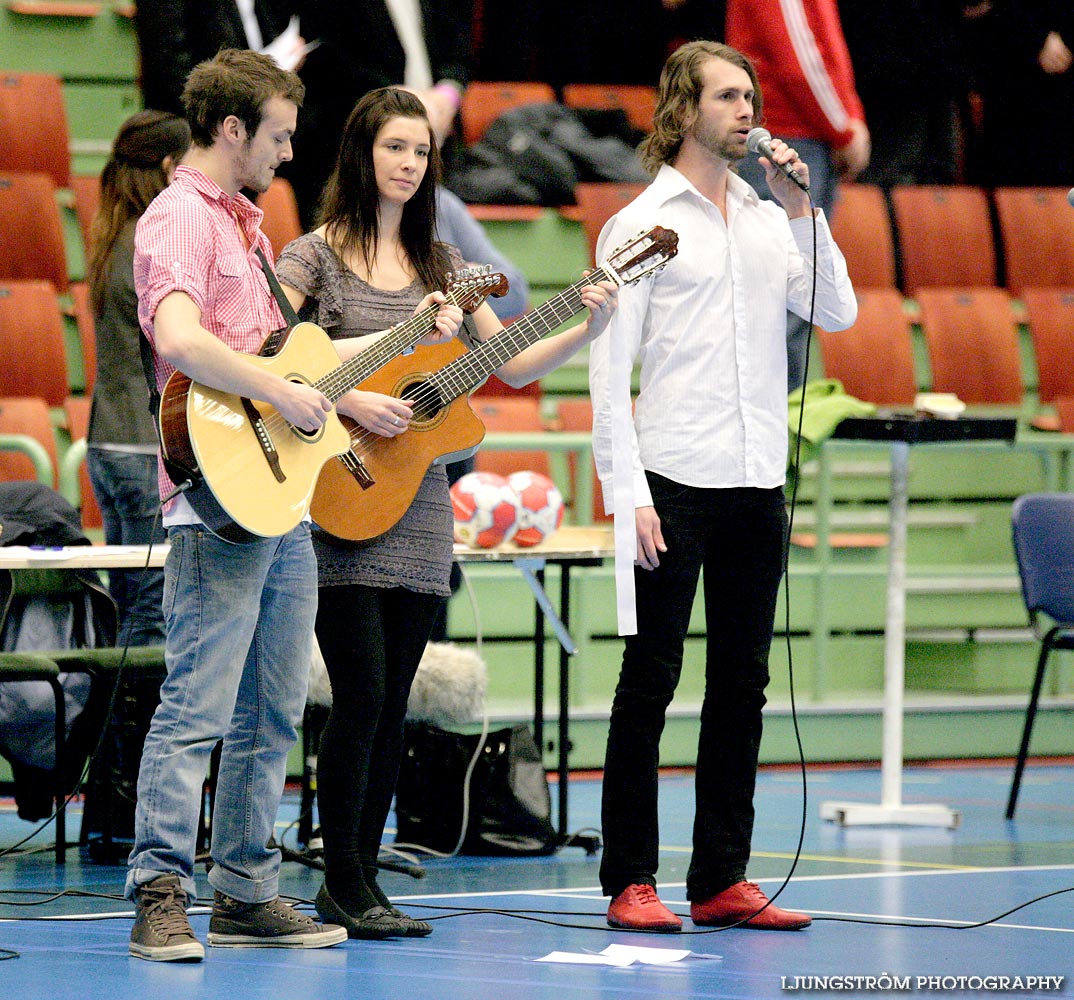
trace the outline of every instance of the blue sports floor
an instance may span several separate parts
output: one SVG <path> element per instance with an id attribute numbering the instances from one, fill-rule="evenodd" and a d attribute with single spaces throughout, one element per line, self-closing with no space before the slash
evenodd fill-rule
<path id="1" fill-rule="evenodd" d="M 943 802 L 963 813 L 958 829 L 841 828 L 817 818 L 818 804 L 826 799 L 877 801 L 880 778 L 876 768 L 810 769 L 804 843 L 797 869 L 779 902 L 814 915 L 814 925 L 803 932 L 779 933 L 740 930 L 640 936 L 606 928 L 595 858 L 568 846 L 550 858 L 505 860 L 468 857 L 427 862 L 424 880 L 386 873 L 382 885 L 404 908 L 435 922 L 429 939 L 358 942 L 316 952 L 210 949 L 201 965 L 150 963 L 127 957 L 131 905 L 118 896 L 124 870 L 88 862 L 72 847 L 66 868 L 56 868 L 47 849 L 0 858 L 0 947 L 18 955 L 0 963 L 0 985 L 11 998 L 220 1000 L 306 998 L 431 998 L 437 1000 L 570 1000 L 574 998 L 753 998 L 805 993 L 821 996 L 892 992 L 902 995 L 1074 996 L 1074 764 L 1033 762 L 1027 773 L 1015 822 L 1003 820 L 1011 765 L 1000 763 L 907 767 L 904 802 Z M 760 774 L 751 878 L 773 894 L 792 865 L 803 811 L 802 780 L 798 771 L 778 769 Z M 688 915 L 683 886 L 689 855 L 692 779 L 688 773 L 662 776 L 661 896 L 678 913 Z M 617 967 L 536 962 L 553 951 L 596 954 L 611 944 L 690 950 L 691 956 L 672 964 Z M 577 775 L 570 782 L 572 827 L 599 825 L 599 776 Z M 283 872 L 284 893 L 309 901 L 317 891 L 320 874 L 290 861 Z M 34 828 L 16 817 L 10 801 L 0 803 L 0 847 L 12 844 Z M 1031 984 L 1027 977 L 1065 977 L 1058 991 Z M 203 940 L 209 919 L 202 908 L 191 920 Z M 294 819 L 298 795 L 290 792 L 280 817 Z M 27 846 L 46 847 L 51 827 Z M 73 840 L 79 823 L 76 808 L 68 826 Z"/>

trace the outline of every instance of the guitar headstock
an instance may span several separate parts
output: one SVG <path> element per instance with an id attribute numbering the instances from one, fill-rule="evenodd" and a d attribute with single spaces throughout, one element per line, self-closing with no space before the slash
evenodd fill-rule
<path id="1" fill-rule="evenodd" d="M 489 265 L 465 268 L 449 273 L 446 277 L 443 290 L 449 302 L 459 306 L 465 313 L 472 313 L 481 305 L 488 296 L 501 297 L 509 291 L 509 279 L 501 273 L 492 271 Z"/>
<path id="2" fill-rule="evenodd" d="M 647 275 L 657 273 L 677 254 L 678 236 L 674 231 L 655 225 L 649 231 L 641 233 L 609 254 L 601 266 L 619 285 L 628 285 Z"/>

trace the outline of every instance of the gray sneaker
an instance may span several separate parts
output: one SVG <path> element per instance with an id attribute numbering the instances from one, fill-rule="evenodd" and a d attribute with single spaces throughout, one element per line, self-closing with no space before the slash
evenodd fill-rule
<path id="1" fill-rule="evenodd" d="M 331 924 L 318 924 L 311 917 L 299 912 L 278 897 L 264 903 L 244 903 L 216 891 L 208 935 L 208 945 L 216 947 L 255 947 L 320 948 L 333 946 L 347 940 L 346 928 Z"/>
<path id="2" fill-rule="evenodd" d="M 175 961 L 198 962 L 204 958 L 204 948 L 194 935 L 186 913 L 187 896 L 181 887 L 179 877 L 174 874 L 166 874 L 138 887 L 135 893 L 136 915 L 130 938 L 129 951 L 132 956 L 152 961 Z"/>

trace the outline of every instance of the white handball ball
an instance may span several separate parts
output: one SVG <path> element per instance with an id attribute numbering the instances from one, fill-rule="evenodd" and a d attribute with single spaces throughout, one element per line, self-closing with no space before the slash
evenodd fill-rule
<path id="1" fill-rule="evenodd" d="M 450 489 L 454 518 L 454 535 L 456 540 L 474 547 L 491 548 L 511 539 L 516 532 L 519 516 L 519 500 L 505 478 L 494 473 L 472 472 L 461 477 Z"/>
<path id="2" fill-rule="evenodd" d="M 548 477 L 532 471 L 520 471 L 510 475 L 506 481 L 519 497 L 519 516 L 518 527 L 513 538 L 514 543 L 521 547 L 535 546 L 558 529 L 562 522 L 564 514 L 564 502 L 560 491 Z"/>

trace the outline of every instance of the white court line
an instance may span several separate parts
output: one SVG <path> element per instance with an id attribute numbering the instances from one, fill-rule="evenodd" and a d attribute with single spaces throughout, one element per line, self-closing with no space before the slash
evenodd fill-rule
<path id="1" fill-rule="evenodd" d="M 28 921 L 38 922 L 51 921 L 55 922 L 70 921 L 88 921 L 127 918 L 132 919 L 137 915 L 133 909 L 122 911 L 88 912 L 81 914 L 70 914 L 24 917 L 0 917 L 0 923 L 14 923 Z M 201 906 L 191 907 L 186 910 L 188 915 L 204 915 L 211 914 L 212 906 Z"/>
<path id="2" fill-rule="evenodd" d="M 1074 865 L 1040 865 L 1034 866 L 981 867 L 944 868 L 917 870 L 903 870 L 886 872 L 836 873 L 825 875 L 794 876 L 790 882 L 810 882 L 886 878 L 902 878 L 920 876 L 944 876 L 1041 872 L 1052 871 L 1074 871 Z M 765 879 L 756 879 L 757 883 L 781 883 L 784 879 L 778 876 Z"/>
<path id="3" fill-rule="evenodd" d="M 938 875 L 970 875 L 1060 871 L 1074 871 L 1074 865 L 1037 866 L 925 871 L 907 871 L 883 873 L 869 872 L 858 875 L 842 874 L 827 876 L 805 876 L 791 881 L 842 881 L 858 878 L 876 879 Z M 529 896 L 603 902 L 605 898 L 599 886 L 570 889 L 526 890 L 444 894 L 398 897 L 407 901 L 467 899 L 512 896 Z M 864 920 L 889 925 L 893 923 L 927 924 L 941 924 L 953 927 L 978 924 L 974 919 L 959 920 L 937 917 L 916 917 L 893 914 L 861 913 L 850 911 L 828 911 L 802 908 L 815 917 L 839 917 Z M 1074 934 L 1074 927 L 1057 927 L 1038 925 L 1026 925 L 995 921 L 982 924 L 981 927 Z M 685 882 L 661 883 L 661 889 L 685 888 Z M 784 879 L 776 877 L 755 880 L 759 883 L 782 883 Z M 677 905 L 687 904 L 664 899 L 665 904 L 674 912 Z"/>
<path id="4" fill-rule="evenodd" d="M 836 881 L 867 879 L 992 874 L 1058 871 L 1074 871 L 1074 864 L 1061 865 L 1019 866 L 924 870 L 905 870 L 886 872 L 841 873 L 826 875 L 794 876 L 790 883 Z M 460 899 L 528 895 L 544 897 L 587 898 L 604 898 L 600 886 L 585 886 L 573 888 L 498 890 L 458 893 L 422 894 L 399 896 L 394 898 L 416 901 L 430 899 Z M 782 884 L 785 878 L 777 876 L 752 880 L 759 884 Z M 660 889 L 685 888 L 686 882 L 660 882 Z"/>

